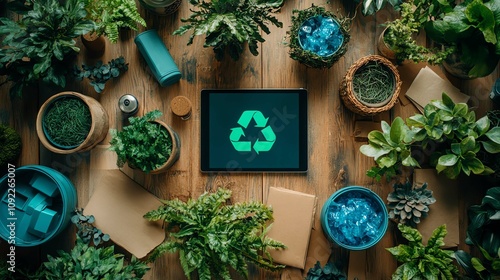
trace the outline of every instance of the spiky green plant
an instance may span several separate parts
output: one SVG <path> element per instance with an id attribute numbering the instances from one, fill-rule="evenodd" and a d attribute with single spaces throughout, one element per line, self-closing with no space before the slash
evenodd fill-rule
<path id="1" fill-rule="evenodd" d="M 394 191 L 390 193 L 387 198 L 388 202 L 388 207 L 390 210 L 389 217 L 396 220 L 400 223 L 413 227 L 417 226 L 421 219 L 427 217 L 429 209 L 428 205 L 435 203 L 436 201 L 431 190 L 427 190 L 427 183 L 425 183 L 420 187 L 415 187 L 408 181 L 405 183 L 397 183 L 393 185 Z"/>
<path id="2" fill-rule="evenodd" d="M 190 279 L 192 272 L 197 271 L 200 280 L 221 279 L 231 279 L 228 268 L 232 268 L 243 276 L 248 277 L 247 261 L 267 269 L 274 270 L 284 267 L 273 263 L 268 251 L 269 248 L 279 249 L 286 247 L 281 243 L 271 239 L 266 236 L 268 222 L 272 221 L 272 208 L 258 202 L 248 202 L 233 204 L 228 203 L 232 191 L 220 188 L 214 193 L 205 193 L 196 200 L 191 200 L 184 202 L 177 199 L 163 201 L 164 205 L 155 210 L 148 212 L 144 217 L 151 221 L 163 220 L 166 224 L 168 233 L 167 240 L 156 248 L 149 258 L 153 261 L 166 252 L 179 252 L 180 262 L 186 276 Z"/>
<path id="3" fill-rule="evenodd" d="M 404 238 L 408 240 L 408 244 L 403 244 L 387 249 L 401 264 L 392 275 L 392 280 L 398 280 L 402 279 L 413 280 L 431 279 L 440 280 L 453 280 L 458 274 L 458 268 L 453 264 L 454 256 L 454 252 L 450 250 L 444 250 L 440 248 L 445 245 L 443 240 L 447 233 L 446 225 L 442 225 L 434 230 L 426 245 L 422 244 L 422 235 L 418 230 L 403 224 L 398 224 L 398 228 L 401 232 Z"/>

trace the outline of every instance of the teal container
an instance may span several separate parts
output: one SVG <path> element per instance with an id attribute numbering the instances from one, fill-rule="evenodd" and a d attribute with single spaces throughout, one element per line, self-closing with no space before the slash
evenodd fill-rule
<path id="1" fill-rule="evenodd" d="M 143 57 L 147 63 L 151 71 L 160 85 L 164 87 L 178 82 L 181 78 L 181 74 L 178 68 L 164 43 L 159 36 L 156 30 L 152 29 L 139 34 L 135 37 L 134 41 Z"/>
<path id="2" fill-rule="evenodd" d="M 320 219 L 323 230 L 328 239 L 343 248 L 350 250 L 364 250 L 376 245 L 385 234 L 388 226 L 388 213 L 384 201 L 374 192 L 367 188 L 359 186 L 348 186 L 337 191 L 329 197 L 323 206 L 321 213 Z M 361 215 L 360 213 L 369 213 L 366 215 Z M 340 218 L 343 214 L 346 218 Z M 368 232 L 365 234 L 359 234 L 364 232 Z M 372 209 L 372 212 L 366 209 Z"/>
<path id="3" fill-rule="evenodd" d="M 0 179 L 0 237 L 12 245 L 23 247 L 37 246 L 52 239 L 64 230 L 68 226 L 73 212 L 77 205 L 77 196 L 75 188 L 69 179 L 59 172 L 49 167 L 38 165 L 26 165 L 11 171 Z"/>

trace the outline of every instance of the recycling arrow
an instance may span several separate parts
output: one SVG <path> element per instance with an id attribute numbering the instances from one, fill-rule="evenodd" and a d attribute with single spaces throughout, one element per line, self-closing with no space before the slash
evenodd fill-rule
<path id="1" fill-rule="evenodd" d="M 261 152 L 265 152 L 270 151 L 276 140 L 276 136 L 274 132 L 270 126 L 266 126 L 269 118 L 266 118 L 260 111 L 252 110 L 248 110 L 244 111 L 237 122 L 241 127 L 235 127 L 230 129 L 231 131 L 229 138 L 233 146 L 237 151 L 242 152 L 248 152 L 254 149 L 257 154 Z M 253 118 L 256 124 L 255 127 L 262 127 L 261 133 L 265 140 L 258 139 L 254 142 L 253 147 L 251 141 L 240 141 L 242 137 L 245 137 L 244 128 L 247 128 Z"/>

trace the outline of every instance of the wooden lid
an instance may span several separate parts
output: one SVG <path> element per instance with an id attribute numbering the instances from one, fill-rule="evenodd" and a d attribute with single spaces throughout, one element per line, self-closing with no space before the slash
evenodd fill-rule
<path id="1" fill-rule="evenodd" d="M 192 107 L 191 102 L 189 99 L 183 96 L 177 96 L 172 99 L 171 104 L 171 109 L 174 114 L 178 116 L 183 117 L 189 115 Z"/>

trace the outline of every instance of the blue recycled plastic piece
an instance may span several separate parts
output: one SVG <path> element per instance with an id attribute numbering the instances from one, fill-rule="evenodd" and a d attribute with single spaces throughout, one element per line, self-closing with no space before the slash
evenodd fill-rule
<path id="1" fill-rule="evenodd" d="M 179 81 L 181 77 L 181 74 L 178 68 L 164 43 L 159 36 L 156 30 L 152 29 L 141 33 L 136 36 L 134 40 L 140 52 L 146 61 L 150 69 L 158 82 L 164 87 L 175 83 Z"/>
<path id="2" fill-rule="evenodd" d="M 329 240 L 348 250 L 364 250 L 376 245 L 385 234 L 388 226 L 388 212 L 382 199 L 375 193 L 369 189 L 359 186 L 351 186 L 340 189 L 329 197 L 323 206 L 320 218 L 322 227 L 325 234 Z"/>

